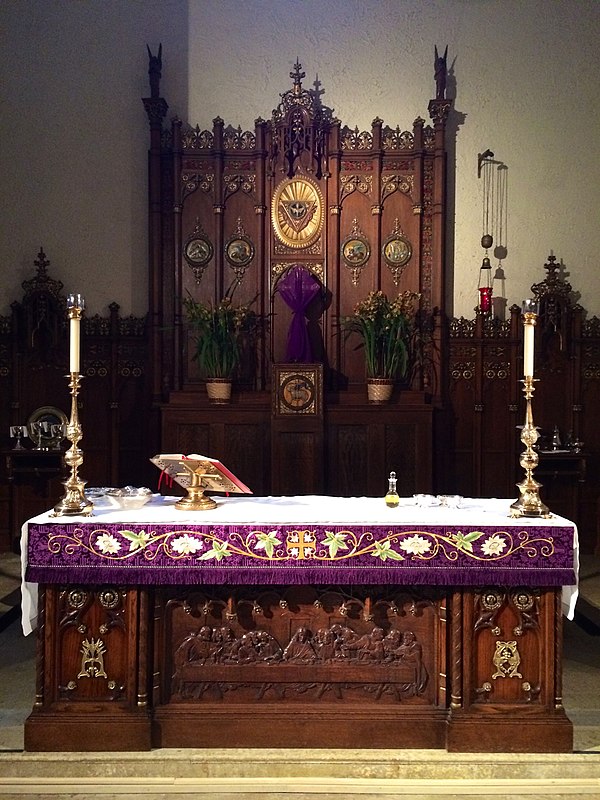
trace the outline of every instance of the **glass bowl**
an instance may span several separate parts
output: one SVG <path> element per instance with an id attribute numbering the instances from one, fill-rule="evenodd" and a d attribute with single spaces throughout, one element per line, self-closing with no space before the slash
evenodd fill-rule
<path id="1" fill-rule="evenodd" d="M 131 510 L 138 509 L 145 505 L 152 497 L 152 491 L 145 487 L 139 487 L 127 486 L 121 489 L 108 489 L 105 495 L 111 506 L 125 510 Z"/>

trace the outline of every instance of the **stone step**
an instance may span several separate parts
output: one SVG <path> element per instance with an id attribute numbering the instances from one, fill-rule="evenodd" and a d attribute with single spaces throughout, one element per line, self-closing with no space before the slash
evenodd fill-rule
<path id="1" fill-rule="evenodd" d="M 285 778 L 152 778 L 116 778 L 110 774 L 103 778 L 45 778 L 0 779 L 0 790 L 3 800 L 55 800 L 59 798 L 85 798 L 89 800 L 129 799 L 143 796 L 144 800 L 160 800 L 165 797 L 190 798 L 206 797 L 212 800 L 322 800 L 372 800 L 383 797 L 390 797 L 416 800 L 469 798 L 473 800 L 489 800 L 493 798 L 507 800 L 555 800 L 585 798 L 597 800 L 600 795 L 600 778 L 566 779 L 500 779 L 482 778 L 478 779 L 328 778 L 301 777 Z"/>
<path id="2" fill-rule="evenodd" d="M 281 778 L 308 776 L 315 778 L 415 779 L 432 778 L 448 780 L 469 778 L 504 779 L 509 778 L 530 779 L 542 777 L 546 779 L 594 777 L 600 779 L 600 753 L 482 753 L 448 753 L 442 750 L 412 750 L 348 749 L 328 750 L 286 748 L 276 749 L 180 749 L 174 748 L 140 752 L 0 752 L 0 777 L 20 776 L 25 778 L 34 776 L 61 777 L 68 773 L 70 779 L 104 777 L 135 778 L 139 776 L 174 778 L 254 778 L 258 777 Z"/>

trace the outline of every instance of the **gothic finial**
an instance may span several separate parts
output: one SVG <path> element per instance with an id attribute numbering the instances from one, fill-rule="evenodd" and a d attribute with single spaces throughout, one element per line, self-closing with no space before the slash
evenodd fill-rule
<path id="1" fill-rule="evenodd" d="M 322 87 L 322 83 L 319 79 L 317 72 L 313 86 L 312 94 L 315 99 L 317 105 L 321 107 L 321 97 L 324 95 L 325 91 Z"/>
<path id="2" fill-rule="evenodd" d="M 306 73 L 301 71 L 302 67 L 297 56 L 296 62 L 294 66 L 294 70 L 290 72 L 290 76 L 293 80 L 294 84 L 294 94 L 300 94 L 302 87 L 301 81 L 306 75 Z"/>
<path id="3" fill-rule="evenodd" d="M 47 259 L 42 247 L 41 246 L 38 255 L 37 260 L 34 260 L 34 264 L 37 268 L 37 274 L 39 278 L 45 278 L 47 275 L 47 268 L 50 264 L 49 260 Z"/>
<path id="4" fill-rule="evenodd" d="M 552 250 L 551 250 L 546 263 L 545 262 L 544 267 L 548 273 L 548 278 L 555 278 L 557 270 L 558 270 L 560 265 L 556 263 L 557 259 Z"/>

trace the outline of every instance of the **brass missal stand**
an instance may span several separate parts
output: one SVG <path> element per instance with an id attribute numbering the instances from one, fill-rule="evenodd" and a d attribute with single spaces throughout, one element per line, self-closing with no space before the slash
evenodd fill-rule
<path id="1" fill-rule="evenodd" d="M 160 454 L 150 459 L 154 464 L 186 490 L 187 495 L 176 502 L 175 507 L 179 510 L 207 510 L 214 509 L 218 504 L 214 499 L 205 495 L 206 490 L 235 494 L 252 494 L 251 490 L 244 484 L 219 461 L 208 457 L 196 454 Z"/>
<path id="2" fill-rule="evenodd" d="M 198 463 L 193 461 L 191 466 L 182 461 L 184 472 L 179 475 L 185 475 L 186 471 L 189 473 L 191 482 L 187 487 L 187 495 L 176 502 L 175 507 L 181 510 L 209 510 L 214 508 L 218 505 L 213 498 L 207 497 L 204 493 L 203 481 L 210 477 L 215 477 L 214 474 L 198 471 Z"/>

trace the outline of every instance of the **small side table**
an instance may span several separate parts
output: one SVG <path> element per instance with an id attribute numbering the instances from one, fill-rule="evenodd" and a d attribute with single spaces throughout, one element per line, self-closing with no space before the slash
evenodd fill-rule
<path id="1" fill-rule="evenodd" d="M 535 471 L 534 477 L 540 479 L 545 497 L 544 501 L 554 513 L 564 516 L 578 524 L 578 516 L 580 488 L 586 479 L 587 457 L 586 453 L 567 450 L 542 450 L 538 452 L 539 458 L 539 464 Z"/>
<path id="2" fill-rule="evenodd" d="M 4 467 L 4 476 L 9 489 L 8 508 L 8 532 L 10 539 L 10 549 L 18 552 L 21 527 L 26 520 L 46 510 L 60 498 L 62 490 L 61 480 L 67 476 L 64 460 L 64 453 L 63 449 L 41 450 L 18 448 L 9 450 L 2 450 L 2 459 Z"/>

